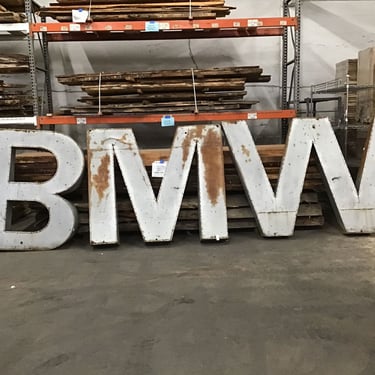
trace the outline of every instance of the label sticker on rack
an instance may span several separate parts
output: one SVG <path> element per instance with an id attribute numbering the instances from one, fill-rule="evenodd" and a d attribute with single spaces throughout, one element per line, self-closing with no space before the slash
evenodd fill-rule
<path id="1" fill-rule="evenodd" d="M 69 31 L 80 31 L 80 24 L 70 24 L 69 27 Z"/>
<path id="2" fill-rule="evenodd" d="M 175 126 L 175 120 L 173 116 L 171 115 L 166 115 L 162 117 L 161 124 L 162 127 L 170 127 Z"/>
<path id="3" fill-rule="evenodd" d="M 248 119 L 250 120 L 254 120 L 258 119 L 258 115 L 257 112 L 251 112 L 253 113 L 248 113 Z"/>
<path id="4" fill-rule="evenodd" d="M 79 9 L 73 9 L 72 12 L 72 21 L 76 23 L 86 23 L 89 16 L 89 12 L 88 11 L 81 8 Z"/>
<path id="5" fill-rule="evenodd" d="M 157 178 L 162 178 L 164 177 L 168 162 L 163 160 L 159 160 L 161 161 L 154 161 L 152 164 L 152 177 Z"/>
<path id="6" fill-rule="evenodd" d="M 87 123 L 87 119 L 84 117 L 77 117 L 76 120 L 76 124 L 79 125 L 86 125 Z"/>
<path id="7" fill-rule="evenodd" d="M 170 30 L 170 23 L 168 22 L 160 22 L 159 25 L 159 29 L 162 30 Z"/>
<path id="8" fill-rule="evenodd" d="M 145 23 L 145 31 L 150 32 L 158 32 L 159 30 L 159 23 L 155 21 L 149 21 Z"/>
<path id="9" fill-rule="evenodd" d="M 248 20 L 248 27 L 258 27 L 259 25 L 259 20 L 255 19 L 250 19 L 252 20 Z"/>

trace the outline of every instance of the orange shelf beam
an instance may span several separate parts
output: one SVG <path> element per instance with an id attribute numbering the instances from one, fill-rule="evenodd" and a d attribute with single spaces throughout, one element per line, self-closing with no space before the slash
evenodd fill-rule
<path id="1" fill-rule="evenodd" d="M 180 30 L 204 30 L 227 29 L 246 29 L 262 27 L 267 28 L 290 27 L 297 26 L 297 19 L 293 17 L 277 17 L 275 18 L 252 18 L 230 19 L 196 20 L 137 21 L 95 22 L 81 24 L 81 23 L 64 22 L 42 23 L 32 23 L 30 26 L 30 32 L 64 33 L 75 32 L 109 32 L 132 31 L 139 31 L 152 33 L 171 30 L 173 31 Z"/>
<path id="2" fill-rule="evenodd" d="M 41 127 L 51 125 L 105 125 L 103 124 L 120 125 L 142 123 L 161 123 L 163 115 L 159 114 L 150 114 L 146 115 L 112 116 L 89 115 L 75 116 L 38 116 L 38 127 Z M 192 123 L 199 122 L 222 121 L 258 120 L 265 119 L 274 119 L 293 118 L 297 116 L 295 110 L 277 110 L 273 111 L 260 111 L 238 112 L 209 113 L 191 114 L 169 114 L 174 117 L 176 125 L 179 123 Z"/>

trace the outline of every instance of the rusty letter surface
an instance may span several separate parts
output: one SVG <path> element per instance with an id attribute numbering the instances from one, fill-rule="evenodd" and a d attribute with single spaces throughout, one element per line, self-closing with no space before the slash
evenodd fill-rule
<path id="1" fill-rule="evenodd" d="M 213 239 L 219 240 L 228 238 L 223 155 L 222 146 L 221 130 L 219 126 L 197 126 L 179 127 L 176 132 L 167 167 L 157 198 L 156 198 L 148 175 L 139 152 L 135 138 L 131 129 L 97 129 L 88 132 L 88 140 L 90 227 L 90 236 L 92 245 L 111 244 L 118 244 L 118 228 L 116 206 L 116 196 L 114 170 L 114 160 L 116 156 L 143 238 L 147 242 L 171 241 L 173 236 L 195 150 L 197 149 L 198 157 L 201 238 L 205 240 Z"/>
<path id="2" fill-rule="evenodd" d="M 232 123 L 224 123 L 223 128 L 229 143 L 246 192 L 263 235 L 268 237 L 289 236 L 293 234 L 302 191 L 312 147 L 314 146 L 328 190 L 339 221 L 345 233 L 375 233 L 375 143 L 374 124 L 364 156 L 363 166 L 358 182 L 358 191 L 352 179 L 343 155 L 331 125 L 328 119 L 294 119 L 289 132 L 286 151 L 283 161 L 276 193 L 273 190 L 246 122 Z"/>
<path id="3" fill-rule="evenodd" d="M 0 130 L 0 159 L 2 163 L 0 170 L 0 249 L 7 250 L 29 250 L 52 249 L 60 246 L 70 238 L 74 233 L 77 222 L 77 213 L 73 205 L 64 199 L 56 195 L 73 189 L 78 183 L 84 168 L 84 160 L 82 152 L 77 144 L 70 138 L 61 134 L 48 131 Z M 55 174 L 50 180 L 41 183 L 21 182 L 14 182 L 15 151 L 18 148 L 41 148 L 49 151 L 57 158 L 57 170 Z M 7 231 L 7 224 L 10 218 L 8 201 L 28 201 L 39 202 L 49 210 L 49 222 L 42 230 L 35 232 Z"/>

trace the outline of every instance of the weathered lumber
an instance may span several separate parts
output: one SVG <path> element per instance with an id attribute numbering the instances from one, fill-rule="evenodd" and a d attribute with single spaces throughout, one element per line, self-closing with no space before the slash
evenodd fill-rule
<path id="1" fill-rule="evenodd" d="M 29 63 L 28 58 L 26 55 L 18 54 L 0 54 L 0 74 L 17 73 L 21 73 L 28 72 L 29 70 Z"/>
<path id="2" fill-rule="evenodd" d="M 152 103 L 158 103 L 169 102 L 172 100 L 194 100 L 194 96 L 193 92 L 177 92 L 175 93 L 161 93 L 163 94 L 156 93 L 134 94 L 109 96 L 109 95 L 101 97 L 101 103 L 138 103 L 140 102 L 145 104 Z M 198 100 L 215 100 L 219 101 L 230 100 L 238 100 L 243 98 L 248 93 L 245 91 L 231 91 L 227 92 L 203 92 L 195 94 Z M 98 104 L 99 100 L 99 96 L 86 96 L 78 99 L 79 102 L 90 104 Z"/>
<path id="3" fill-rule="evenodd" d="M 63 75 L 57 76 L 59 83 L 71 86 L 76 86 L 88 83 L 93 83 L 97 84 L 99 80 L 99 74 L 102 83 L 111 82 L 147 82 L 147 80 L 161 80 L 166 81 L 176 79 L 192 79 L 192 73 L 191 69 L 179 69 L 177 70 L 141 71 L 127 72 L 116 72 L 106 73 L 108 72 L 85 74 Z M 196 79 L 217 78 L 240 78 L 245 79 L 245 82 L 258 82 L 259 78 L 262 77 L 263 70 L 258 66 L 241 66 L 239 67 L 232 67 L 201 69 L 194 69 L 194 75 Z M 267 79 L 270 80 L 270 76 L 263 76 Z"/>
<path id="4" fill-rule="evenodd" d="M 90 18 L 94 21 L 115 21 L 138 20 L 150 20 L 185 19 L 189 18 L 198 19 L 212 19 L 229 15 L 231 11 L 236 8 L 230 6 L 226 6 L 224 1 L 176 1 L 172 2 L 152 1 L 143 2 L 139 1 L 130 2 L 125 0 L 114 0 L 112 1 L 98 0 L 91 1 L 87 0 L 64 0 L 57 3 L 51 3 L 48 7 L 44 7 L 40 9 L 39 15 L 43 17 L 51 17 L 59 21 L 72 21 L 72 10 L 80 8 L 86 10 L 90 10 Z"/>
<path id="5" fill-rule="evenodd" d="M 0 81 L 0 116 L 6 117 L 11 116 L 27 116 L 32 115 L 33 111 L 32 106 L 32 99 L 25 91 L 19 90 L 24 88 L 24 85 L 14 84 L 5 83 L 4 81 Z"/>
<path id="6" fill-rule="evenodd" d="M 258 102 L 254 100 L 243 100 L 246 93 L 245 86 L 246 82 L 268 82 L 271 77 L 263 74 L 263 70 L 258 66 L 249 66 L 247 67 L 234 67 L 190 70 L 192 69 L 149 71 L 82 74 L 58 76 L 58 81 L 63 84 L 71 86 L 80 85 L 82 89 L 88 95 L 77 100 L 87 105 L 61 108 L 59 113 L 68 114 L 87 114 L 98 113 L 99 99 L 100 95 L 100 110 L 102 114 L 135 113 L 151 113 L 196 112 L 194 94 L 195 92 L 199 112 L 247 110 Z M 194 72 L 194 82 L 191 76 Z"/>

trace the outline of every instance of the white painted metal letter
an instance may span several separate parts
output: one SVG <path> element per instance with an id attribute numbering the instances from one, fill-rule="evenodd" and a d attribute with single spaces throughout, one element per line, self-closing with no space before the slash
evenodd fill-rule
<path id="1" fill-rule="evenodd" d="M 155 197 L 149 177 L 145 168 L 131 129 L 103 129 L 93 130 L 88 133 L 89 161 L 90 229 L 91 243 L 95 245 L 104 244 L 118 244 L 118 229 L 116 207 L 116 197 L 114 171 L 114 155 L 117 159 L 145 242 L 171 241 L 173 235 L 196 147 L 198 152 L 201 239 L 223 239 L 228 237 L 225 197 L 225 188 L 221 130 L 219 126 L 191 126 L 177 128 L 166 171 L 157 198 Z"/>
<path id="2" fill-rule="evenodd" d="M 331 125 L 328 119 L 294 119 L 288 137 L 286 152 L 283 161 L 276 193 L 273 191 L 249 130 L 246 122 L 232 123 L 225 123 L 223 127 L 234 156 L 245 189 L 262 233 L 266 237 L 291 236 L 293 233 L 305 177 L 312 147 L 314 146 L 328 190 L 332 197 L 332 202 L 337 213 L 337 217 L 346 233 L 375 233 L 375 122 L 364 157 L 363 169 L 360 175 L 358 192 L 353 181 Z"/>
<path id="3" fill-rule="evenodd" d="M 65 242 L 73 235 L 77 224 L 77 215 L 76 210 L 72 204 L 57 195 L 73 189 L 78 183 L 84 168 L 84 160 L 82 152 L 77 144 L 70 138 L 61 134 L 48 131 L 0 130 L 0 158 L 3 166 L 0 170 L 0 249 L 7 250 L 28 250 L 51 249 L 61 246 Z M 15 152 L 16 148 L 41 148 L 50 151 L 57 158 L 57 170 L 55 174 L 50 180 L 41 183 L 17 182 L 13 180 L 14 176 Z M 9 201 L 30 201 L 42 203 L 49 210 L 49 222 L 41 231 L 33 232 L 7 231 L 7 207 Z"/>

